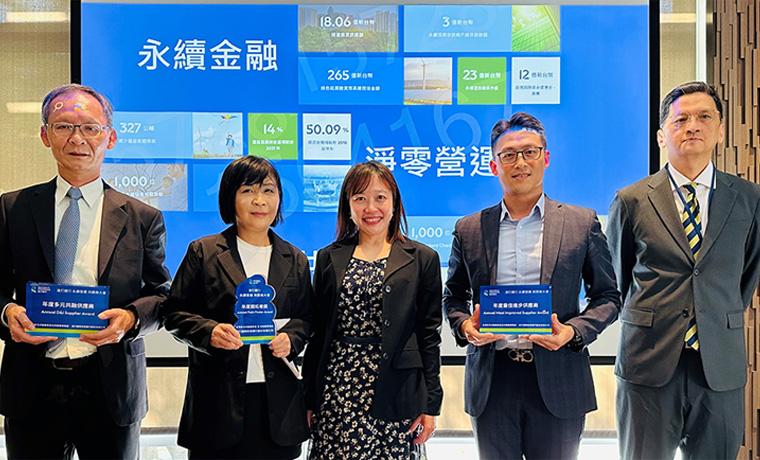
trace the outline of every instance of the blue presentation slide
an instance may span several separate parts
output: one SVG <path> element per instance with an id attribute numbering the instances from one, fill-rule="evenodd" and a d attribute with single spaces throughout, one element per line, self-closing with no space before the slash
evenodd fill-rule
<path id="1" fill-rule="evenodd" d="M 300 57 L 299 62 L 299 100 L 300 104 L 325 105 L 398 105 L 402 102 L 403 76 L 403 61 L 399 58 L 353 56 L 351 57 Z"/>
<path id="2" fill-rule="evenodd" d="M 117 133 L 117 143 L 115 148 L 109 152 L 108 158 L 139 159 L 167 159 L 192 158 L 192 117 L 190 113 L 152 112 L 137 112 L 115 111 L 113 125 Z"/>
<path id="3" fill-rule="evenodd" d="M 469 52 L 481 54 L 491 52 L 505 53 L 511 51 L 511 34 L 512 6 L 480 5 L 410 5 L 404 7 L 404 51 L 409 52 Z"/>
<path id="4" fill-rule="evenodd" d="M 167 264 L 173 272 L 179 264 L 190 241 L 226 228 L 218 214 L 218 190 L 222 172 L 231 160 L 253 153 L 271 159 L 282 176 L 284 221 L 275 231 L 313 258 L 317 250 L 334 241 L 339 192 L 347 170 L 358 161 L 377 160 L 390 167 L 398 181 L 409 222 L 409 236 L 435 248 L 446 268 L 456 219 L 498 203 L 502 194 L 498 179 L 490 173 L 490 130 L 497 121 L 521 110 L 536 116 L 545 126 L 550 161 L 543 187 L 550 198 L 595 209 L 604 218 L 616 190 L 648 174 L 649 98 L 648 7 L 645 3 L 622 5 L 364 5 L 160 4 L 85 2 L 81 4 L 82 82 L 106 94 L 114 104 L 118 143 L 107 155 L 104 176 L 110 183 L 164 211 L 167 225 Z"/>

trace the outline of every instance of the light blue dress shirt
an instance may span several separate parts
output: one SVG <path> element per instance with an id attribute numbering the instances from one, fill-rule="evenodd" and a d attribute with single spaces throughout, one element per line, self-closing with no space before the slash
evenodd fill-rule
<path id="1" fill-rule="evenodd" d="M 502 209 L 499 230 L 497 274 L 496 285 L 515 285 L 540 284 L 540 277 L 542 248 L 543 222 L 545 199 L 542 193 L 529 216 L 519 220 L 512 219 L 503 200 L 500 205 Z M 532 342 L 526 339 L 521 339 L 516 335 L 508 335 L 506 340 L 500 340 L 495 343 L 496 349 L 511 348 L 532 348 Z"/>

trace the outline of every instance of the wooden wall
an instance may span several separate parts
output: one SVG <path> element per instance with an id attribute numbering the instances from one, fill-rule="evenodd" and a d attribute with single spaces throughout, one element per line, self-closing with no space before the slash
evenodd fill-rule
<path id="1" fill-rule="evenodd" d="M 759 108 L 760 90 L 760 0 L 715 0 L 714 8 L 715 46 L 712 81 L 722 94 L 725 109 L 726 137 L 723 146 L 717 149 L 715 161 L 719 169 L 760 184 L 760 112 Z M 745 390 L 745 439 L 737 459 L 748 460 L 760 460 L 760 373 L 757 368 L 760 355 L 760 328 L 758 311 L 759 299 L 756 291 L 752 304 L 745 315 L 747 349 L 748 353 L 748 383 Z"/>

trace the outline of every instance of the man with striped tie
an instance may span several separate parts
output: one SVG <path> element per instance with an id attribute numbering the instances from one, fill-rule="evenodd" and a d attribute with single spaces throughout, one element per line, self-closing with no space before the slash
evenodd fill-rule
<path id="1" fill-rule="evenodd" d="M 58 175 L 51 181 L 0 195 L 0 338 L 5 342 L 0 380 L 0 411 L 3 415 L 8 458 L 72 458 L 75 451 L 80 459 L 138 459 L 140 423 L 147 411 L 146 362 L 143 336 L 159 328 L 158 306 L 168 292 L 170 277 L 165 264 L 165 229 L 161 212 L 106 185 L 99 176 L 106 151 L 116 145 L 117 133 L 112 126 L 113 110 L 109 100 L 89 87 L 67 84 L 52 90 L 43 100 L 41 138 L 56 160 Z M 34 326 L 26 313 L 25 285 L 28 281 L 83 285 L 109 285 L 109 308 L 98 315 L 109 324 L 103 331 L 64 340 L 27 334 Z"/>
<path id="2" fill-rule="evenodd" d="M 619 191 L 610 207 L 608 227 L 609 244 L 624 305 L 620 315 L 621 335 L 615 370 L 618 379 L 617 400 L 617 421 L 622 459 L 671 459 L 680 446 L 683 458 L 736 458 L 744 430 L 744 389 L 747 374 L 743 314 L 758 284 L 760 273 L 760 186 L 717 170 L 711 160 L 716 145 L 723 141 L 725 129 L 721 101 L 715 89 L 701 81 L 678 85 L 661 102 L 657 139 L 660 146 L 667 149 L 668 164 L 657 173 Z"/>

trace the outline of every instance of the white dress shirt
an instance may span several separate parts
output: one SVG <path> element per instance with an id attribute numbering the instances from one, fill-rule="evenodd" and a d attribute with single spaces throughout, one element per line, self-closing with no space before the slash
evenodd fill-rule
<path id="1" fill-rule="evenodd" d="M 711 160 L 705 168 L 694 181 L 692 181 L 686 177 L 669 164 L 667 166 L 670 173 L 673 179 L 670 183 L 680 220 L 684 210 L 684 204 L 679 196 L 673 181 L 677 184 L 685 200 L 688 200 L 687 191 L 683 186 L 688 183 L 692 182 L 696 182 L 696 194 L 700 212 L 702 235 L 704 237 L 707 228 L 709 212 L 709 195 L 712 185 L 714 166 Z"/>

